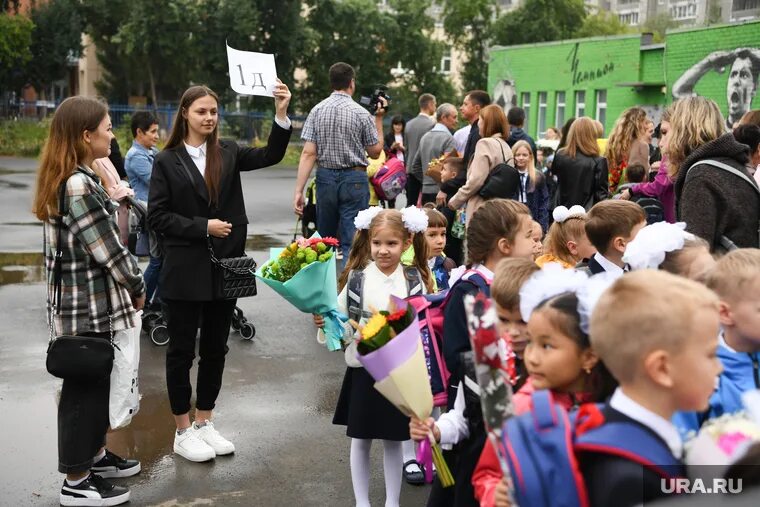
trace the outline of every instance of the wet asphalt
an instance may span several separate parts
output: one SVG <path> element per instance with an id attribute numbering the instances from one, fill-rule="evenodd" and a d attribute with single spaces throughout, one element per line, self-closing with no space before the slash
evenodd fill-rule
<path id="1" fill-rule="evenodd" d="M 236 331 L 231 332 L 223 386 L 215 413 L 217 428 L 236 444 L 236 454 L 199 465 L 172 455 L 173 423 L 165 390 L 164 371 L 165 348 L 155 346 L 144 334 L 141 343 L 141 408 L 129 427 L 108 434 L 108 447 L 116 453 L 142 461 L 142 473 L 133 478 L 118 480 L 132 489 L 131 505 L 312 506 L 350 506 L 353 500 L 348 460 L 349 442 L 344 428 L 330 424 L 345 367 L 341 353 L 331 353 L 315 342 L 315 330 L 308 316 L 300 313 L 261 283 L 258 296 L 241 300 L 238 305 L 257 329 L 253 341 L 244 341 Z M 0 506 L 57 506 L 62 475 L 57 472 L 56 402 L 61 382 L 46 372 L 44 363 L 48 334 L 45 321 L 45 292 L 41 262 L 42 228 L 30 212 L 36 165 L 35 160 L 0 157 L 0 390 Z M 249 221 L 249 253 L 261 263 L 267 258 L 268 248 L 291 240 L 297 222 L 290 208 L 296 169 L 282 167 L 242 174 Z M 372 504 L 383 506 L 382 445 L 373 447 Z M 403 484 L 401 499 L 402 506 L 424 505 L 430 487 L 415 487 Z"/>

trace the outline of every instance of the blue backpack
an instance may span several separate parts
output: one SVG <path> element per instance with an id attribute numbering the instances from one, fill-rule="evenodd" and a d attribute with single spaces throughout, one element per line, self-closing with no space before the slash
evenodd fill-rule
<path id="1" fill-rule="evenodd" d="M 515 499 L 518 505 L 534 507 L 589 507 L 589 497 L 581 472 L 577 456 L 584 452 L 602 453 L 621 457 L 640 464 L 665 478 L 677 477 L 673 470 L 681 470 L 681 465 L 653 434 L 636 424 L 625 422 L 605 423 L 599 404 L 582 405 L 578 411 L 570 414 L 560 405 L 554 402 L 549 390 L 540 390 L 532 394 L 532 408 L 530 412 L 511 418 L 506 423 L 502 437 L 502 454 L 506 457 L 513 479 Z"/>

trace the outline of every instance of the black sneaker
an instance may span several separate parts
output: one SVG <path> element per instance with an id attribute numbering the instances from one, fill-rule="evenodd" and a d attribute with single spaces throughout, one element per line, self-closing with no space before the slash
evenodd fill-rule
<path id="1" fill-rule="evenodd" d="M 105 479 L 95 474 L 89 474 L 91 475 L 77 486 L 69 486 L 65 479 L 60 494 L 60 505 L 67 506 L 106 507 L 119 505 L 129 501 L 130 496 L 130 492 L 128 488 L 114 485 Z"/>
<path id="2" fill-rule="evenodd" d="M 141 469 L 140 461 L 121 458 L 110 451 L 106 449 L 106 455 L 91 467 L 91 472 L 95 473 L 104 478 L 120 478 L 129 477 L 138 474 Z"/>

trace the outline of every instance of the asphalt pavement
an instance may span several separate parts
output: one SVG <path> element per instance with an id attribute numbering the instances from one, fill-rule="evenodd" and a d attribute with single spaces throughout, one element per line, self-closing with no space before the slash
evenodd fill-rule
<path id="1" fill-rule="evenodd" d="M 164 369 L 165 347 L 155 347 L 144 334 L 141 343 L 141 409 L 129 427 L 108 434 L 108 447 L 118 454 L 141 460 L 143 469 L 139 476 L 119 481 L 132 489 L 131 505 L 310 506 L 353 506 L 349 464 L 349 441 L 343 428 L 330 423 L 345 368 L 341 353 L 331 353 L 317 343 L 311 317 L 300 313 L 261 283 L 258 296 L 241 300 L 238 305 L 257 329 L 253 341 L 245 341 L 235 332 L 231 332 L 223 386 L 215 413 L 216 427 L 236 444 L 236 454 L 200 465 L 172 455 L 173 422 L 165 390 Z M 0 412 L 3 421 L 0 427 L 0 505 L 57 506 L 62 475 L 57 472 L 57 441 L 56 418 L 60 381 L 46 373 L 44 362 L 48 336 L 45 315 L 45 289 L 41 264 L 42 227 L 30 211 L 36 168 L 36 160 L 0 157 Z M 295 168 L 277 167 L 243 174 L 242 178 L 249 220 L 248 253 L 261 263 L 268 257 L 268 248 L 290 241 L 297 224 L 291 210 Z M 373 446 L 372 505 L 384 505 L 381 444 Z M 430 488 L 403 485 L 401 500 L 403 506 L 424 505 Z"/>

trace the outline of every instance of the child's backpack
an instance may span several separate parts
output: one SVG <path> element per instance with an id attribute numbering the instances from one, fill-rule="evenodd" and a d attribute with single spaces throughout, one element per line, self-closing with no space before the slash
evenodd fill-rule
<path id="1" fill-rule="evenodd" d="M 549 390 L 541 390 L 532 394 L 532 411 L 509 419 L 502 436 L 502 454 L 506 457 L 513 479 L 515 499 L 518 505 L 537 507 L 586 507 L 590 504 L 588 494 L 581 472 L 577 456 L 584 452 L 603 453 L 622 457 L 640 464 L 665 478 L 677 478 L 683 470 L 680 464 L 653 434 L 636 424 L 628 422 L 606 422 L 598 404 L 588 404 L 581 406 L 577 412 L 570 414 L 560 405 L 555 403 Z"/>
<path id="2" fill-rule="evenodd" d="M 301 234 L 306 238 L 310 238 L 317 230 L 316 222 L 317 218 L 316 205 L 316 179 L 312 179 L 305 188 L 305 197 L 303 211 L 301 218 Z"/>
<path id="3" fill-rule="evenodd" d="M 650 225 L 654 223 L 665 221 L 664 212 L 664 207 L 661 201 L 655 197 L 651 197 L 638 194 L 632 194 L 631 201 L 639 205 L 645 211 L 647 224 Z"/>
<path id="4" fill-rule="evenodd" d="M 390 156 L 385 163 L 370 179 L 370 181 L 379 199 L 387 201 L 395 199 L 398 195 L 404 191 L 407 181 L 407 175 L 404 163 L 394 156 Z"/>
<path id="5" fill-rule="evenodd" d="M 424 294 L 412 295 L 406 299 L 417 311 L 421 335 L 435 406 L 447 406 L 449 379 L 451 375 L 444 360 L 442 347 L 443 337 L 444 311 L 451 294 L 450 289 L 434 294 Z M 488 282 L 474 270 L 469 270 L 455 283 L 471 283 L 483 291 L 487 288 Z"/>

